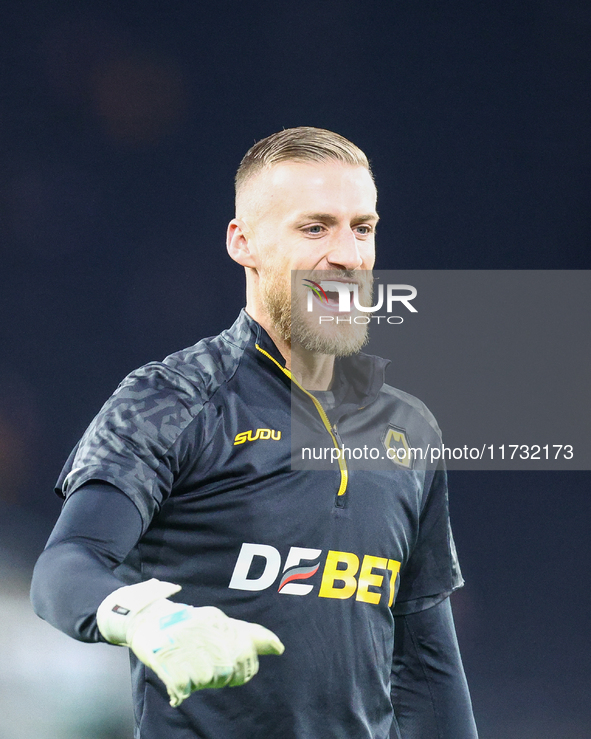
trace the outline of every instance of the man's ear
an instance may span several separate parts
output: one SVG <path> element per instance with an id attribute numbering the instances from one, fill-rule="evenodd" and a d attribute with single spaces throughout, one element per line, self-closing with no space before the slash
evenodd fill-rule
<path id="1" fill-rule="evenodd" d="M 239 264 L 245 267 L 256 269 L 256 262 L 255 257 L 251 249 L 251 242 L 250 237 L 252 232 L 244 220 L 234 218 L 228 225 L 226 241 L 227 250 L 231 258 Z"/>

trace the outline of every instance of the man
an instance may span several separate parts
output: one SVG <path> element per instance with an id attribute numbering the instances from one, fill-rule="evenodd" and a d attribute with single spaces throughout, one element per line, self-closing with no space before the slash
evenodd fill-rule
<path id="1" fill-rule="evenodd" d="M 366 156 L 347 139 L 317 128 L 288 129 L 257 143 L 242 160 L 236 179 L 236 216 L 228 226 L 228 254 L 246 270 L 247 305 L 232 329 L 137 371 L 124 380 L 85 433 L 61 474 L 57 488 L 67 502 L 35 571 L 31 599 L 38 614 L 75 638 L 131 646 L 137 739 L 178 738 L 353 739 L 474 739 L 476 732 L 447 596 L 462 584 L 449 528 L 445 471 L 402 460 L 386 460 L 387 468 L 363 468 L 338 453 L 315 469 L 296 463 L 303 446 L 359 447 L 368 442 L 386 449 L 392 433 L 407 434 L 417 445 L 440 444 L 438 426 L 420 401 L 384 385 L 384 360 L 358 353 L 367 336 L 363 321 L 318 321 L 321 311 L 343 318 L 338 299 L 343 289 L 369 306 L 377 217 L 375 187 Z M 321 295 L 307 303 L 307 284 Z"/>

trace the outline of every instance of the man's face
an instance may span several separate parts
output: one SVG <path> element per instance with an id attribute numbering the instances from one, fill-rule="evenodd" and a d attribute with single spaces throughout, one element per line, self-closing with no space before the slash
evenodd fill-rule
<path id="1" fill-rule="evenodd" d="M 342 283 L 357 291 L 361 305 L 369 305 L 371 298 L 371 272 L 375 260 L 376 188 L 367 169 L 334 161 L 316 163 L 284 162 L 259 173 L 247 186 L 244 218 L 251 231 L 251 248 L 256 260 L 258 296 L 270 321 L 283 339 L 306 350 L 324 354 L 345 355 L 357 352 L 366 341 L 367 325 L 346 321 L 357 314 L 354 309 L 340 313 L 338 285 L 326 285 L 328 281 Z M 303 281 L 304 277 L 323 286 L 328 299 L 308 299 L 309 289 Z M 291 274 L 295 269 L 298 273 L 292 284 Z M 319 315 L 330 316 L 320 323 Z"/>

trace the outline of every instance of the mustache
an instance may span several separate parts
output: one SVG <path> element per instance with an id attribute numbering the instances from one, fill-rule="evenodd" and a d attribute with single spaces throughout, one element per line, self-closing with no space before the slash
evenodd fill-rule
<path id="1" fill-rule="evenodd" d="M 303 279 L 307 279 L 319 283 L 323 281 L 341 281 L 350 282 L 358 284 L 361 289 L 372 289 L 374 281 L 373 271 L 369 270 L 336 270 L 320 270 L 298 271 L 294 274 L 295 281 L 299 282 Z"/>

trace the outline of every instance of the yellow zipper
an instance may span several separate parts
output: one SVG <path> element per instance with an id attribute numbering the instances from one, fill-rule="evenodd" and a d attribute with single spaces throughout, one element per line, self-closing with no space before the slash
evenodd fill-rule
<path id="1" fill-rule="evenodd" d="M 326 429 L 330 435 L 337 450 L 341 451 L 337 440 L 334 434 L 329 420 L 324 409 L 320 403 L 315 397 L 299 384 L 290 371 L 284 367 L 278 362 L 266 351 L 257 344 L 255 344 L 257 350 L 268 358 L 301 390 L 312 400 L 317 410 Z M 348 481 L 348 469 L 343 455 L 339 453 L 338 461 L 341 477 L 340 484 L 337 495 L 340 496 L 346 492 Z"/>

